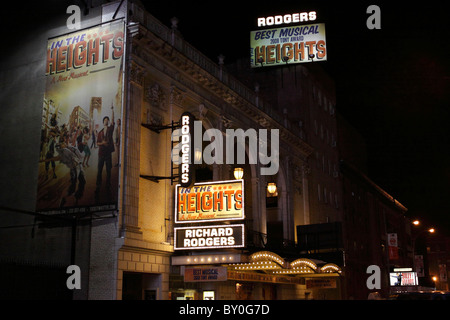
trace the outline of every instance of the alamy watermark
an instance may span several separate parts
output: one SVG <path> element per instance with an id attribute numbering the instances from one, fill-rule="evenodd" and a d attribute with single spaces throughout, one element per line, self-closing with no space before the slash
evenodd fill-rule
<path id="1" fill-rule="evenodd" d="M 205 163 L 209 165 L 216 164 L 227 164 L 231 165 L 240 164 L 246 164 L 246 154 L 248 159 L 248 164 L 261 164 L 260 171 L 260 175 L 275 175 L 279 169 L 279 129 L 273 129 L 262 129 L 256 130 L 251 128 L 247 130 L 239 129 L 226 129 L 224 134 L 218 129 L 210 128 L 203 132 L 202 121 L 194 121 L 187 115 L 181 116 L 181 129 L 175 130 L 172 134 L 171 140 L 179 143 L 174 146 L 171 155 L 172 163 L 182 166 L 182 178 L 187 177 L 190 165 Z M 204 142 L 210 142 L 203 148 Z"/>

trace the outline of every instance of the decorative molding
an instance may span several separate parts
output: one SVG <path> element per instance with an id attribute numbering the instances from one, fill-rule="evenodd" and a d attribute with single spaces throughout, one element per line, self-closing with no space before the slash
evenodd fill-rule
<path id="1" fill-rule="evenodd" d="M 198 107 L 199 115 L 199 119 L 202 120 L 203 120 L 206 115 L 208 111 L 208 110 L 202 102 L 201 105 L 200 103 Z"/>
<path id="2" fill-rule="evenodd" d="M 183 91 L 175 86 L 171 86 L 170 91 L 170 103 L 176 105 L 181 106 L 181 108 L 186 95 Z"/>
<path id="3" fill-rule="evenodd" d="M 285 143 L 292 145 L 291 154 L 303 160 L 309 157 L 313 151 L 312 147 L 295 133 L 291 132 L 291 128 L 283 125 L 283 119 L 277 116 L 269 105 L 259 103 L 250 96 L 235 80 L 227 77 L 228 84 L 224 82 L 206 70 L 169 44 L 158 38 L 151 32 L 146 31 L 141 39 L 132 43 L 140 49 L 133 52 L 137 60 L 150 65 L 168 76 L 192 92 L 210 100 L 212 104 L 224 109 L 228 109 L 227 114 L 234 115 L 233 109 L 241 114 L 238 118 L 228 117 L 222 121 L 224 128 L 230 128 L 231 124 L 238 125 L 239 120 L 245 118 L 252 119 L 257 127 L 280 130 L 280 138 Z M 172 85 L 169 103 L 183 107 L 182 103 L 186 93 Z M 233 124 L 232 119 L 236 120 Z"/>
<path id="4" fill-rule="evenodd" d="M 228 129 L 232 128 L 233 122 L 232 120 L 223 115 L 221 116 L 221 120 L 223 127 L 223 128 Z"/>
<path id="5" fill-rule="evenodd" d="M 149 108 L 147 108 L 146 115 L 146 124 L 154 126 L 162 126 L 163 124 L 163 117 L 160 115 L 153 112 L 151 112 Z"/>
<path id="6" fill-rule="evenodd" d="M 139 65 L 133 62 L 130 63 L 129 72 L 129 81 L 133 83 L 142 87 L 144 84 L 145 69 Z"/>

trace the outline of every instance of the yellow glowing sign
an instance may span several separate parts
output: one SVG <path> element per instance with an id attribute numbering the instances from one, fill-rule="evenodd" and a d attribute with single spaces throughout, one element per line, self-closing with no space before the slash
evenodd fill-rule
<path id="1" fill-rule="evenodd" d="M 199 183 L 195 184 L 191 187 L 186 188 L 176 185 L 175 214 L 176 223 L 187 223 L 213 221 L 236 220 L 240 220 L 244 219 L 244 201 L 243 180 L 234 180 L 230 181 L 225 181 L 209 183 Z"/>
<path id="2" fill-rule="evenodd" d="M 287 64 L 311 62 L 316 61 L 327 61 L 327 52 L 325 32 L 325 24 L 321 23 L 316 24 L 302 25 L 252 31 L 250 36 L 251 52 L 251 67 L 261 67 Z"/>

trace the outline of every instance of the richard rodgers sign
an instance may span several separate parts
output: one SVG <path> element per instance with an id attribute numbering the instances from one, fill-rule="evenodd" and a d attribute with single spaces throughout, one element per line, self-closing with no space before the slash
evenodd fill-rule
<path id="1" fill-rule="evenodd" d="M 236 224 L 234 225 L 219 225 L 213 226 L 191 227 L 174 228 L 175 231 L 174 248 L 176 250 L 211 249 L 216 248 L 237 248 L 244 247 L 244 224 Z"/>

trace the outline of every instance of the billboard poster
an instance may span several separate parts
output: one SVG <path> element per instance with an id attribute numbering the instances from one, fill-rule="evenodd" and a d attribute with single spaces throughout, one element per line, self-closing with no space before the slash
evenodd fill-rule
<path id="1" fill-rule="evenodd" d="M 205 222 L 211 221 L 240 220 L 244 219 L 244 195 L 243 180 L 234 180 L 230 181 L 224 181 L 204 183 L 197 183 L 192 186 L 187 188 L 177 185 L 175 192 L 175 223 L 182 223 Z"/>
<path id="2" fill-rule="evenodd" d="M 37 212 L 58 213 L 70 213 L 109 210 L 117 208 L 121 127 L 124 43 L 124 22 L 113 22 L 49 39 L 47 45 L 46 70 L 46 82 L 43 105 L 38 177 L 37 203 L 36 208 Z"/>
<path id="3" fill-rule="evenodd" d="M 418 285 L 417 273 L 415 272 L 393 272 L 395 273 L 390 273 L 390 285 L 393 286 L 413 286 Z"/>
<path id="4" fill-rule="evenodd" d="M 250 53 L 251 67 L 255 67 L 275 66 L 289 64 L 304 63 L 316 61 L 327 61 L 327 52 L 325 32 L 325 24 L 321 23 L 292 26 L 261 30 L 251 31 L 250 36 Z"/>

